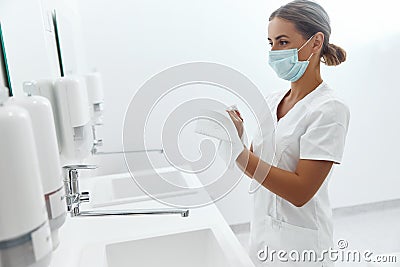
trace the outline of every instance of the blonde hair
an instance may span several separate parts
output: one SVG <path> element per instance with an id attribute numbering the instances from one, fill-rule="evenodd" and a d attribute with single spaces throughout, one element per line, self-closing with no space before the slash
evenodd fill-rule
<path id="1" fill-rule="evenodd" d="M 292 22 L 305 39 L 308 39 L 316 33 L 321 31 L 324 35 L 324 42 L 321 50 L 320 57 L 322 62 L 329 66 L 334 66 L 338 65 L 346 60 L 346 51 L 342 48 L 336 45 L 329 43 L 329 38 L 331 33 L 330 20 L 328 14 L 320 5 L 315 2 L 307 0 L 295 0 L 283 6 L 282 6 L 273 12 L 270 16 L 269 21 L 276 17 Z"/>

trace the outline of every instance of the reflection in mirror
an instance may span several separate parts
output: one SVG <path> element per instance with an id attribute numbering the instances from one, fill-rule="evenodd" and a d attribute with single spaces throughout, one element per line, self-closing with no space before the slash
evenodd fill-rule
<path id="1" fill-rule="evenodd" d="M 9 96 L 12 96 L 12 90 L 9 73 L 6 53 L 4 45 L 4 40 L 1 25 L 1 21 L 0 24 L 0 86 L 7 87 L 9 90 Z"/>

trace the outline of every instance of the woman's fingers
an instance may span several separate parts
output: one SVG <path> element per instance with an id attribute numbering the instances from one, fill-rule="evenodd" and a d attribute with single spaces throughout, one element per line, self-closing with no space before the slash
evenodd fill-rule
<path id="1" fill-rule="evenodd" d="M 234 111 L 227 111 L 233 122 L 235 126 L 237 131 L 238 131 L 239 137 L 241 137 L 243 132 L 243 120 L 239 117 L 238 116 Z"/>
<path id="2" fill-rule="evenodd" d="M 235 110 L 235 111 L 230 110 L 226 112 L 228 112 L 228 113 L 231 117 L 232 118 L 239 121 L 243 122 L 243 121 L 242 117 L 241 117 L 239 112 Z"/>
<path id="3" fill-rule="evenodd" d="M 242 121 L 243 121 L 243 117 L 242 119 L 240 112 L 238 110 L 234 110 L 235 112 Z"/>
<path id="4" fill-rule="evenodd" d="M 240 122 L 241 121 L 233 111 L 227 111 L 230 117 L 233 121 L 236 125 L 236 122 Z"/>

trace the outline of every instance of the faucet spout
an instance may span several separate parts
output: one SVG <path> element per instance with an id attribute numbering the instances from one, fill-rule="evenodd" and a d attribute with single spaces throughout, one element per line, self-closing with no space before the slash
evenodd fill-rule
<path id="1" fill-rule="evenodd" d="M 79 176 L 78 169 L 93 169 L 98 168 L 94 165 L 67 165 L 63 167 L 64 173 L 64 184 L 66 195 L 65 195 L 67 210 L 70 213 L 71 217 L 82 216 L 118 216 L 141 215 L 150 215 L 173 214 L 179 214 L 183 217 L 189 217 L 189 210 L 185 209 L 146 209 L 124 210 L 94 210 L 80 211 L 80 204 L 85 202 L 89 202 L 90 200 L 89 192 L 80 192 L 79 185 Z"/>
<path id="2" fill-rule="evenodd" d="M 81 211 L 75 216 L 118 216 L 139 215 L 152 215 L 173 214 L 179 214 L 183 217 L 188 217 L 189 213 L 189 210 L 185 209 L 137 209 L 133 210 L 98 210 Z"/>
<path id="3" fill-rule="evenodd" d="M 95 151 L 94 154 L 99 155 L 103 155 L 120 154 L 137 153 L 151 152 L 155 152 L 164 153 L 164 150 L 162 149 L 145 149 L 141 150 L 134 150 L 116 151 L 105 151 L 107 152 L 102 151 L 92 150 Z"/>

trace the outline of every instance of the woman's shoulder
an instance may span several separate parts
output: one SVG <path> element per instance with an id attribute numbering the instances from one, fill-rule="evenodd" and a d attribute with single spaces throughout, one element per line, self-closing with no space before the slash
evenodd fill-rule
<path id="1" fill-rule="evenodd" d="M 331 107 L 335 109 L 338 109 L 349 110 L 349 106 L 346 101 L 337 91 L 333 89 L 327 84 L 325 84 L 325 88 L 321 92 L 320 96 L 313 100 L 316 102 L 314 104 L 315 108 Z"/>
<path id="2" fill-rule="evenodd" d="M 334 120 L 347 125 L 349 121 L 350 117 L 350 110 L 349 106 L 343 97 L 341 96 L 334 90 L 326 84 L 324 90 L 320 90 L 322 92 L 312 99 L 312 100 L 309 104 L 309 116 L 313 117 L 322 116 L 328 120 L 334 119 Z"/>

